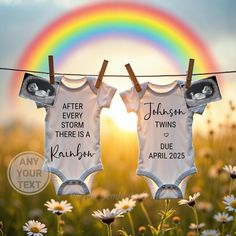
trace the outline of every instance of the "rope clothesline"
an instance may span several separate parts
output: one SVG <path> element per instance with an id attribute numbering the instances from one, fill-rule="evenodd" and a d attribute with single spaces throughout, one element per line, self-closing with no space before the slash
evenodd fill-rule
<path id="1" fill-rule="evenodd" d="M 0 70 L 11 71 L 22 72 L 26 72 L 40 74 L 45 74 L 49 75 L 49 72 L 43 71 L 31 70 L 14 68 L 2 67 L 0 67 Z M 223 74 L 229 74 L 236 73 L 236 70 L 229 70 L 227 71 L 223 71 L 207 72 L 197 73 L 193 73 L 192 76 L 210 75 Z M 187 76 L 187 74 L 154 74 L 150 75 L 136 75 L 136 77 L 176 77 Z M 76 73 L 68 73 L 57 72 L 53 73 L 56 75 L 60 75 L 77 76 L 97 76 L 97 74 Z M 104 77 L 129 77 L 129 75 L 109 74 L 105 74 Z"/>

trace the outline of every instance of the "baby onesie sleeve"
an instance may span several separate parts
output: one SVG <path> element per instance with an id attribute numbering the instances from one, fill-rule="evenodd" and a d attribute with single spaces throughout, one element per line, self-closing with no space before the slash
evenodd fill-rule
<path id="1" fill-rule="evenodd" d="M 127 112 L 133 112 L 137 113 L 139 108 L 139 96 L 137 92 L 133 86 L 131 89 L 121 92 L 120 95 L 126 107 Z"/>
<path id="2" fill-rule="evenodd" d="M 98 103 L 101 108 L 109 108 L 113 97 L 117 89 L 103 82 L 102 83 L 100 87 L 97 91 L 98 99 Z"/>

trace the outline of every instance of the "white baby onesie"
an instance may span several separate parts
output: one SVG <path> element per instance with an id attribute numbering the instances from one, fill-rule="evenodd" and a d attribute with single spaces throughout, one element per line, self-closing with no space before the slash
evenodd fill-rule
<path id="1" fill-rule="evenodd" d="M 137 174 L 145 177 L 152 193 L 153 199 L 168 199 L 183 198 L 187 182 L 188 177 L 196 172 L 196 168 L 194 162 L 194 155 L 192 143 L 192 125 L 194 113 L 202 114 L 204 110 L 205 106 L 201 106 L 192 108 L 187 108 L 184 93 L 185 87 L 183 81 L 176 81 L 167 85 L 156 85 L 149 83 L 141 84 L 142 90 L 138 93 L 134 87 L 120 94 L 128 112 L 133 112 L 137 113 L 138 119 L 138 123 L 137 127 L 139 140 L 139 158 Z"/>
<path id="2" fill-rule="evenodd" d="M 44 170 L 52 173 L 53 180 L 56 192 L 59 195 L 77 194 L 81 195 L 90 193 L 92 181 L 95 173 L 103 169 L 100 157 L 100 113 L 102 108 L 109 107 L 112 99 L 116 91 L 116 89 L 102 82 L 99 90 L 95 86 L 96 79 L 84 77 L 80 82 L 81 86 L 75 88 L 70 87 L 63 82 L 66 78 L 62 78 L 53 107 L 48 107 L 45 122 L 45 162 L 43 166 Z"/>

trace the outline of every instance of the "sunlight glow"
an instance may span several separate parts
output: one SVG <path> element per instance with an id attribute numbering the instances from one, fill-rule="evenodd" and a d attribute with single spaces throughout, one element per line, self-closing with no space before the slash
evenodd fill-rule
<path id="1" fill-rule="evenodd" d="M 105 74 L 119 74 L 128 75 L 124 65 L 130 62 L 132 66 L 137 74 L 146 74 L 157 73 L 157 71 L 167 72 L 172 73 L 170 72 L 176 73 L 175 69 L 168 59 L 163 56 L 159 51 L 153 49 L 150 45 L 144 44 L 141 42 L 135 42 L 130 39 L 123 39 L 109 38 L 105 40 L 99 40 L 81 48 L 77 51 L 74 52 L 72 57 L 67 58 L 60 67 L 60 71 L 68 71 L 72 73 L 75 73 L 79 71 L 82 73 L 98 73 L 104 58 L 110 60 Z M 118 89 L 112 101 L 110 109 L 104 109 L 103 111 L 104 115 L 110 117 L 114 122 L 118 128 L 128 132 L 135 132 L 137 128 L 137 118 L 135 113 L 127 113 L 125 106 L 119 95 L 120 92 L 130 88 L 132 84 L 129 78 L 117 77 L 104 77 L 103 82 Z M 145 78 L 139 78 L 140 83 L 144 82 Z M 168 83 L 166 77 L 163 83 Z M 116 45 L 116 49 L 114 54 L 114 45 Z M 72 77 L 76 79 L 79 77 Z M 92 62 L 94 63 L 87 63 Z"/>
<path id="2" fill-rule="evenodd" d="M 109 63 L 105 74 L 117 74 L 126 75 L 127 73 L 124 64 L 130 63 L 136 74 L 154 74 L 163 73 L 170 74 L 179 73 L 167 59 L 157 51 L 152 48 L 148 45 L 137 42 L 127 39 L 118 39 L 110 38 L 106 40 L 100 40 L 82 48 L 74 53 L 73 56 L 67 59 L 60 68 L 54 69 L 59 72 L 82 73 L 90 73 L 94 74 L 98 73 L 103 59 L 109 60 Z M 109 117 L 119 129 L 129 132 L 136 132 L 137 128 L 137 118 L 136 114 L 127 112 L 123 102 L 120 97 L 119 93 L 130 88 L 133 85 L 128 77 L 104 77 L 103 82 L 118 89 L 112 101 L 110 109 L 103 109 L 102 111 L 105 117 Z M 34 127 L 37 125 L 44 125 L 45 109 L 37 109 L 35 103 L 29 100 L 17 97 L 18 106 L 13 109 L 7 109 L 0 118 L 0 122 L 9 122 L 9 118 L 23 121 L 28 125 Z M 223 121 L 227 112 L 225 108 L 227 104 L 222 101 L 211 105 L 211 114 L 215 121 L 212 125 L 218 127 L 217 124 Z M 222 88 L 222 96 L 225 101 L 229 98 L 233 99 L 235 92 L 235 84 L 231 83 L 233 75 L 231 79 L 227 74 L 227 78 L 230 83 L 224 83 L 224 88 Z M 161 84 L 167 84 L 173 82 L 174 77 L 154 78 L 139 78 L 139 82 L 142 83 L 148 80 L 152 83 Z M 206 111 L 203 116 L 196 115 L 194 125 L 196 128 L 201 129 L 201 133 L 206 133 L 207 129 L 202 129 L 206 123 L 205 119 L 209 119 Z M 67 76 L 71 78 L 78 79 L 81 77 L 73 77 Z M 116 49 L 114 54 L 114 45 L 116 45 Z"/>
<path id="3" fill-rule="evenodd" d="M 136 131 L 137 127 L 137 117 L 135 113 L 128 113 L 126 110 L 125 106 L 122 101 L 120 97 L 117 94 L 114 98 L 110 108 L 107 112 L 106 115 L 110 116 L 117 126 L 123 130 L 132 132 Z"/>

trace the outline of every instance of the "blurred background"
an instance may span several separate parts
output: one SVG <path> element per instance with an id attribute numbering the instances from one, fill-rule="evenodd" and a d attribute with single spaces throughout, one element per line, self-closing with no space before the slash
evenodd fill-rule
<path id="1" fill-rule="evenodd" d="M 47 55 L 54 54 L 56 72 L 73 73 L 98 74 L 104 58 L 109 61 L 106 74 L 127 75 L 124 65 L 129 62 L 137 75 L 178 74 L 186 72 L 190 56 L 196 60 L 194 72 L 204 72 L 236 70 L 236 47 L 235 40 L 236 32 L 235 1 L 174 0 L 170 1 L 119 1 L 115 1 L 36 0 L 0 0 L 0 32 L 0 67 L 5 67 L 47 71 Z M 65 235 L 92 235 L 99 231 L 104 236 L 103 227 L 91 217 L 91 211 L 114 206 L 115 201 L 135 193 L 150 192 L 143 178 L 136 176 L 138 145 L 136 130 L 136 118 L 134 114 L 127 114 L 119 96 L 115 96 L 110 109 L 103 109 L 101 119 L 101 147 L 104 170 L 95 177 L 93 197 L 74 196 L 70 197 L 57 197 L 51 182 L 43 192 L 33 196 L 24 196 L 15 191 L 10 185 L 7 178 L 7 168 L 10 161 L 18 152 L 33 151 L 44 154 L 44 122 L 45 110 L 36 108 L 33 102 L 19 97 L 18 93 L 24 74 L 0 70 L 1 81 L 0 88 L 0 187 L 0 219 L 4 224 L 4 230 L 7 235 L 22 235 L 21 226 L 29 219 L 40 219 L 49 227 L 49 235 L 54 235 L 55 221 L 42 204 L 52 198 L 60 200 L 67 199 L 74 207 L 73 213 L 66 215 Z M 196 115 L 194 120 L 193 137 L 195 152 L 195 157 L 198 173 L 190 179 L 187 189 L 187 194 L 201 191 L 200 201 L 210 204 L 210 210 L 201 212 L 200 220 L 213 228 L 215 223 L 212 217 L 215 213 L 223 209 L 222 202 L 223 196 L 227 193 L 229 180 L 226 174 L 221 171 L 225 164 L 235 165 L 235 138 L 236 134 L 235 109 L 236 101 L 235 93 L 236 85 L 235 74 L 224 74 L 217 76 L 223 100 L 208 105 L 206 110 L 202 116 Z M 190 210 L 181 208 L 180 213 L 177 201 L 171 201 L 171 206 L 176 209 L 176 214 L 181 216 L 184 233 L 188 233 L 188 226 L 193 220 Z M 108 77 L 103 78 L 105 82 L 117 88 L 119 92 L 132 86 L 128 77 Z M 163 206 L 163 201 L 155 201 L 150 198 L 145 203 L 154 223 L 160 219 L 157 213 Z M 153 83 L 162 84 L 168 83 L 176 79 L 185 79 L 185 77 L 168 77 L 149 78 L 139 77 L 139 82 L 149 81 Z M 135 227 L 146 225 L 145 220 L 138 208 L 134 210 Z M 116 223 L 115 229 L 128 228 L 126 221 L 122 219 Z M 193 81 L 208 76 L 194 76 Z M 76 27 L 81 21 L 85 25 Z M 48 78 L 47 74 L 40 76 Z"/>

